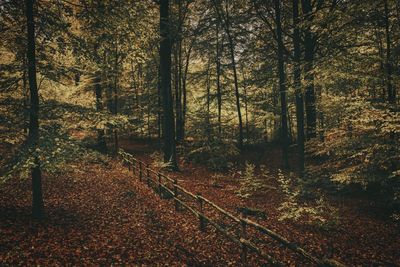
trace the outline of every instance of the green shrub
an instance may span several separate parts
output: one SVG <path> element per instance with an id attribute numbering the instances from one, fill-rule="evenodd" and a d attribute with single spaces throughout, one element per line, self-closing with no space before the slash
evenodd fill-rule
<path id="1" fill-rule="evenodd" d="M 333 96 L 324 102 L 322 106 L 326 114 L 331 114 L 333 117 L 326 117 L 325 141 L 321 142 L 314 140 L 308 143 L 308 151 L 312 157 L 322 159 L 322 164 L 308 170 L 311 177 L 324 177 L 329 179 L 340 188 L 346 188 L 350 186 L 357 185 L 368 193 L 386 201 L 390 209 L 395 212 L 400 212 L 400 202 L 398 196 L 400 189 L 400 112 L 392 111 L 389 107 L 382 104 L 374 105 L 365 99 L 355 97 L 350 99 L 338 96 Z M 331 110 L 335 111 L 333 116 Z"/>
<path id="2" fill-rule="evenodd" d="M 239 151 L 234 143 L 230 142 L 225 142 L 217 138 L 212 138 L 208 140 L 200 141 L 193 145 L 191 150 L 187 156 L 188 160 L 194 162 L 207 165 L 208 168 L 212 170 L 219 171 L 225 170 L 229 168 L 234 157 L 239 154 Z"/>
<path id="3" fill-rule="evenodd" d="M 278 209 L 280 213 L 279 220 L 304 221 L 309 224 L 317 225 L 322 228 L 329 229 L 336 226 L 339 220 L 338 210 L 330 205 L 325 199 L 323 195 L 319 195 L 313 203 L 307 204 L 300 202 L 300 197 L 302 190 L 301 186 L 293 184 L 292 179 L 286 176 L 279 169 L 277 180 L 284 195 L 284 200 L 281 204 Z"/>
<path id="4" fill-rule="evenodd" d="M 260 175 L 256 175 L 255 170 L 255 165 L 247 162 L 245 164 L 245 169 L 240 179 L 240 186 L 238 190 L 236 192 L 237 195 L 243 198 L 248 198 L 252 196 L 256 193 L 258 192 L 262 192 L 271 189 L 275 189 L 265 183 L 265 178 L 269 177 L 267 172 L 264 167 L 260 167 Z M 264 176 L 264 179 L 260 178 Z"/>

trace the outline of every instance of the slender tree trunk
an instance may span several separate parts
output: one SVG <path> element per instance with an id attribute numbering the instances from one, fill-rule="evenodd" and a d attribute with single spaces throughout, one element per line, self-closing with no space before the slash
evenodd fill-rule
<path id="1" fill-rule="evenodd" d="M 211 123 L 210 116 L 211 118 L 210 109 L 210 105 L 211 95 L 210 97 L 211 89 L 211 56 L 209 55 L 208 59 L 206 77 L 206 104 L 207 108 L 206 121 L 206 131 L 208 140 L 212 139 L 211 138 Z"/>
<path id="2" fill-rule="evenodd" d="M 157 99 L 158 103 L 157 114 L 157 120 L 158 128 L 157 126 L 158 134 L 158 138 L 160 141 L 161 143 L 162 135 L 162 112 L 161 114 L 162 109 L 161 98 L 162 100 L 161 89 L 161 79 L 160 68 L 158 65 L 158 69 L 157 88 Z"/>
<path id="3" fill-rule="evenodd" d="M 100 73 L 96 73 L 95 76 L 95 86 L 96 106 L 96 111 L 101 112 L 103 108 L 102 98 L 102 94 L 101 79 Z M 107 151 L 107 147 L 105 139 L 104 129 L 98 129 L 97 132 L 97 142 L 99 150 L 104 153 Z"/>
<path id="4" fill-rule="evenodd" d="M 160 46 L 160 61 L 161 83 L 161 87 L 163 99 L 164 123 L 163 131 L 164 141 L 164 161 L 169 163 L 172 169 L 178 169 L 178 166 L 176 158 L 175 133 L 175 127 L 172 96 L 171 89 L 171 43 L 170 36 L 169 13 L 169 0 L 160 0 L 160 33 L 161 37 Z"/>
<path id="5" fill-rule="evenodd" d="M 247 140 L 249 140 L 249 131 L 248 114 L 248 105 L 247 92 L 247 88 L 246 77 L 245 75 L 243 66 L 242 66 L 243 84 L 244 99 L 245 111 L 245 118 L 246 136 Z"/>
<path id="6" fill-rule="evenodd" d="M 185 125 L 186 121 L 187 101 L 187 78 L 189 65 L 190 61 L 190 57 L 192 48 L 192 44 L 190 44 L 190 46 L 186 54 L 186 59 L 184 72 L 182 76 L 182 98 L 183 96 L 182 103 L 182 138 L 184 141 L 185 135 Z"/>
<path id="7" fill-rule="evenodd" d="M 382 73 L 383 74 L 381 79 L 382 93 L 381 97 L 382 101 L 385 101 L 386 93 L 386 84 L 385 73 L 386 75 L 384 64 L 385 59 L 384 54 L 382 41 L 381 34 L 379 30 L 380 29 L 375 29 L 377 41 L 378 41 L 378 49 L 380 61 L 380 70 Z"/>
<path id="8" fill-rule="evenodd" d="M 221 55 L 223 44 L 221 44 L 221 48 L 220 49 L 219 38 L 219 24 L 217 21 L 216 28 L 216 40 L 217 38 L 216 47 L 216 68 L 217 96 L 217 100 L 218 120 L 218 132 L 221 136 L 222 130 L 221 119 L 222 101 L 222 97 L 220 80 L 221 72 Z"/>
<path id="9" fill-rule="evenodd" d="M 37 85 L 36 70 L 35 40 L 34 4 L 35 0 L 26 0 L 27 35 L 27 51 L 28 75 L 30 95 L 30 110 L 29 131 L 28 140 L 35 154 L 38 147 L 39 149 L 39 97 Z M 44 218 L 44 206 L 42 188 L 42 182 L 39 156 L 35 155 L 34 161 L 35 165 L 31 168 L 32 186 L 32 214 L 34 218 L 39 219 Z"/>
<path id="10" fill-rule="evenodd" d="M 388 98 L 388 102 L 392 104 L 394 104 L 396 100 L 396 95 L 392 80 L 392 75 L 391 54 L 391 47 L 390 30 L 389 9 L 387 0 L 384 0 L 385 20 L 385 24 L 386 46 L 386 63 L 385 61 L 386 69 L 386 83 Z"/>
<path id="11" fill-rule="evenodd" d="M 305 102 L 306 116 L 307 126 L 306 130 L 307 134 L 307 139 L 316 138 L 316 101 L 314 85 L 314 67 L 315 45 L 314 35 L 311 31 L 311 26 L 307 25 L 304 35 L 305 60 L 304 69 L 305 74 L 304 79 L 306 84 L 305 89 Z M 309 24 L 313 21 L 312 9 L 311 0 L 302 0 L 302 10 L 305 18 Z"/>
<path id="12" fill-rule="evenodd" d="M 115 57 L 114 76 L 114 115 L 117 115 L 118 113 L 118 61 L 119 57 L 118 53 L 118 41 L 117 39 L 115 46 Z M 116 127 L 114 130 L 114 138 L 115 154 L 117 154 L 119 145 L 118 144 L 118 131 Z"/>
<path id="13" fill-rule="evenodd" d="M 180 40 L 178 40 L 175 44 L 175 65 L 175 96 L 176 130 L 176 138 L 177 142 L 179 142 L 183 140 L 183 136 L 182 131 L 183 133 L 182 116 L 182 82 L 181 84 L 182 76 L 181 78 L 182 73 L 181 48 L 182 44 Z"/>
<path id="14" fill-rule="evenodd" d="M 293 8 L 293 19 L 294 29 L 293 36 L 294 58 L 294 83 L 296 98 L 296 109 L 297 131 L 298 157 L 298 167 L 300 176 L 303 177 L 304 176 L 305 164 L 304 149 L 305 151 L 304 138 L 304 103 L 302 90 L 301 85 L 301 61 L 300 63 L 301 55 L 300 43 L 299 18 L 299 13 L 298 9 L 299 5 L 299 0 L 292 0 Z"/>
<path id="15" fill-rule="evenodd" d="M 239 124 L 239 131 L 238 144 L 239 148 L 243 148 L 243 125 L 241 111 L 240 102 L 240 98 L 238 82 L 237 71 L 235 58 L 234 53 L 234 44 L 231 36 L 228 33 L 228 37 L 230 46 L 230 53 L 234 77 L 235 93 L 236 103 L 237 113 Z"/>
<path id="16" fill-rule="evenodd" d="M 281 24 L 281 19 L 280 0 L 274 0 L 277 31 L 278 51 L 278 66 L 279 82 L 279 86 L 281 105 L 281 124 L 282 128 L 281 132 L 282 136 L 282 148 L 283 162 L 284 168 L 289 168 L 288 153 L 288 135 L 287 114 L 286 91 L 284 62 L 283 53 L 282 31 Z"/>
<path id="17" fill-rule="evenodd" d="M 27 69 L 26 57 L 27 57 L 25 52 L 23 55 L 23 66 L 22 81 L 24 100 L 24 133 L 27 134 L 29 125 L 27 122 L 29 121 L 29 103 L 30 99 L 29 96 L 29 92 L 27 88 L 27 73 L 26 69 Z"/>
<path id="18" fill-rule="evenodd" d="M 240 97 L 238 81 L 237 69 L 235 57 L 235 46 L 233 38 L 230 31 L 230 24 L 228 7 L 226 5 L 226 14 L 224 15 L 224 11 L 220 9 L 220 5 L 214 0 L 213 1 L 216 10 L 219 21 L 225 25 L 225 31 L 227 35 L 229 46 L 230 56 L 232 67 L 234 77 L 234 81 L 235 93 L 237 113 L 239 125 L 238 147 L 241 148 L 243 147 L 243 125 L 241 111 L 240 101 Z"/>
<path id="19" fill-rule="evenodd" d="M 182 73 L 182 68 L 183 63 L 182 58 L 182 27 L 184 22 L 184 18 L 182 12 L 182 1 L 178 0 L 178 28 L 175 43 L 176 58 L 175 62 L 176 66 L 176 72 L 177 74 L 175 99 L 176 107 L 176 142 L 180 142 L 184 140 L 184 127 L 183 123 L 182 92 L 182 84 L 183 80 Z"/>
<path id="20" fill-rule="evenodd" d="M 146 87 L 148 95 L 147 108 L 147 126 L 148 136 L 148 140 L 151 141 L 151 124 L 150 122 L 152 106 L 151 91 L 150 81 L 151 81 L 149 77 L 151 75 L 149 71 L 149 68 L 147 68 L 146 73 Z"/>

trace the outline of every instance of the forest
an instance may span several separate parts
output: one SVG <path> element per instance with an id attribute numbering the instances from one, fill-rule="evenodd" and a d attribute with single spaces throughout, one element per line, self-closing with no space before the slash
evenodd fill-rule
<path id="1" fill-rule="evenodd" d="M 400 0 L 0 0 L 0 266 L 400 266 L 400 109 L 397 91 L 400 80 Z"/>

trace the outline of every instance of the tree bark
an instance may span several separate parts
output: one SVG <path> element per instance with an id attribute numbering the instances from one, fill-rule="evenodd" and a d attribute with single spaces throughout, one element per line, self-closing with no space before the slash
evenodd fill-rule
<path id="1" fill-rule="evenodd" d="M 216 79 L 217 85 L 217 100 L 218 120 L 218 132 L 221 136 L 222 130 L 221 120 L 222 102 L 222 97 L 220 80 L 221 72 L 221 59 L 220 59 L 223 46 L 223 42 L 220 48 L 219 39 L 219 24 L 217 21 L 216 28 L 216 40 L 217 38 L 216 47 Z"/>
<path id="2" fill-rule="evenodd" d="M 169 0 L 160 0 L 160 33 L 161 37 L 160 46 L 160 64 L 161 84 L 161 88 L 163 99 L 164 127 L 163 126 L 164 148 L 163 146 L 164 154 L 164 161 L 169 164 L 172 169 L 177 170 L 178 166 L 176 158 L 175 129 L 175 125 L 173 109 L 173 104 L 171 88 L 171 43 L 169 19 Z"/>
<path id="3" fill-rule="evenodd" d="M 114 108 L 113 106 L 114 115 L 117 115 L 118 113 L 118 61 L 119 57 L 118 46 L 118 40 L 116 40 L 115 47 L 115 57 L 114 76 Z M 115 151 L 114 152 L 116 156 L 118 153 L 118 146 L 119 148 L 118 141 L 118 132 L 117 127 L 115 127 L 114 132 L 114 146 Z"/>
<path id="4" fill-rule="evenodd" d="M 301 61 L 300 63 L 301 55 L 300 42 L 299 19 L 299 10 L 298 12 L 299 4 L 299 0 L 292 0 L 293 8 L 293 29 L 294 27 L 293 36 L 294 58 L 294 83 L 296 98 L 296 110 L 297 132 L 298 156 L 298 165 L 299 173 L 301 177 L 304 175 L 305 165 L 305 161 L 304 152 L 305 148 L 304 141 L 304 103 L 302 90 L 301 85 Z"/>
<path id="5" fill-rule="evenodd" d="M 314 83 L 314 68 L 315 46 L 314 34 L 311 31 L 310 25 L 313 19 L 312 10 L 311 0 L 302 0 L 302 9 L 304 17 L 307 21 L 308 25 L 304 31 L 304 42 L 305 54 L 304 58 L 305 62 L 304 67 L 304 73 L 305 71 L 304 79 L 306 84 L 305 89 L 305 102 L 306 116 L 307 128 L 306 126 L 307 138 L 308 140 L 316 137 L 316 101 Z"/>
<path id="6" fill-rule="evenodd" d="M 226 15 L 222 14 L 224 10 L 220 10 L 219 5 L 213 0 L 219 21 L 223 23 L 225 28 L 225 31 L 227 35 L 229 46 L 230 56 L 232 67 L 234 79 L 235 94 L 236 102 L 237 113 L 239 125 L 238 147 L 241 149 L 243 146 L 243 125 L 241 112 L 240 99 L 237 70 L 235 56 L 235 46 L 233 38 L 230 31 L 230 25 L 228 7 L 226 7 Z"/>
<path id="7" fill-rule="evenodd" d="M 186 53 L 186 59 L 184 72 L 182 76 L 182 122 L 182 139 L 186 138 L 185 137 L 185 125 L 186 121 L 187 101 L 187 77 L 190 60 L 191 51 L 193 47 L 191 43 L 188 50 Z"/>
<path id="8" fill-rule="evenodd" d="M 386 69 L 386 85 L 387 89 L 388 101 L 389 103 L 394 104 L 396 100 L 396 95 L 392 80 L 392 74 L 391 53 L 391 47 L 390 30 L 389 9 L 387 0 L 384 0 L 385 22 L 386 47 L 386 63 L 385 61 Z"/>
<path id="9" fill-rule="evenodd" d="M 36 68 L 35 41 L 34 5 L 35 0 L 26 0 L 27 35 L 27 49 L 28 71 L 28 75 L 30 95 L 30 110 L 29 131 L 28 140 L 35 154 L 36 154 L 36 149 L 39 148 L 39 97 L 37 85 Z M 34 159 L 35 165 L 31 168 L 32 185 L 32 214 L 34 218 L 39 219 L 44 218 L 44 208 L 40 162 L 37 154 Z"/>
<path id="10" fill-rule="evenodd" d="M 96 106 L 96 111 L 101 112 L 103 108 L 102 98 L 102 94 L 101 79 L 100 73 L 96 73 L 95 76 L 95 86 Z M 97 132 L 97 142 L 99 150 L 104 153 L 107 151 L 107 146 L 106 144 L 104 130 L 102 129 L 98 129 Z"/>
<path id="11" fill-rule="evenodd" d="M 276 21 L 276 26 L 278 46 L 278 68 L 279 82 L 279 86 L 281 105 L 281 119 L 282 151 L 284 169 L 289 167 L 288 154 L 288 136 L 287 113 L 286 93 L 285 78 L 285 74 L 283 52 L 282 30 L 281 25 L 281 19 L 280 0 L 274 0 L 275 11 Z"/>

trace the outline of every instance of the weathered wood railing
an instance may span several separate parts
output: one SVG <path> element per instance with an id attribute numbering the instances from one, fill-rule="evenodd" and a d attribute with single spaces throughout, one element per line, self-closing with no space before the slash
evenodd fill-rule
<path id="1" fill-rule="evenodd" d="M 291 242 L 275 232 L 253 221 L 243 217 L 238 217 L 227 211 L 199 194 L 193 194 L 178 184 L 177 179 L 172 179 L 166 175 L 150 168 L 149 164 L 135 158 L 130 154 L 125 152 L 121 149 L 118 153 L 124 164 L 127 164 L 130 171 L 132 170 L 134 175 L 137 175 L 140 181 L 146 181 L 147 185 L 153 187 L 161 197 L 167 195 L 167 198 L 173 199 L 175 208 L 178 212 L 183 207 L 198 217 L 200 230 L 204 231 L 207 224 L 211 225 L 219 232 L 234 243 L 241 247 L 241 256 L 242 264 L 246 266 L 248 261 L 247 257 L 248 251 L 254 252 L 273 266 L 284 266 L 284 264 L 275 259 L 248 239 L 248 232 L 250 228 L 273 239 L 283 246 L 295 253 L 301 256 L 310 263 L 319 266 L 344 266 L 343 264 L 331 259 L 321 259 L 312 255 L 301 247 Z M 220 224 L 205 214 L 204 209 L 205 204 L 207 204 L 216 211 L 233 221 L 239 227 L 240 237 L 233 235 Z M 192 200 L 192 202 L 197 203 L 197 208 L 192 206 L 188 203 L 183 200 L 185 196 Z"/>

